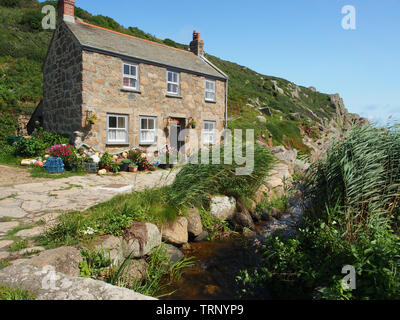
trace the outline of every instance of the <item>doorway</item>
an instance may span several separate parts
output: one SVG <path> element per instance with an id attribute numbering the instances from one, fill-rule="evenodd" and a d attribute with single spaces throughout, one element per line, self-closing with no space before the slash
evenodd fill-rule
<path id="1" fill-rule="evenodd" d="M 184 155 L 185 153 L 185 137 L 180 137 L 181 131 L 185 129 L 186 121 L 186 119 L 178 118 L 170 118 L 170 131 L 169 142 L 171 147 L 177 150 L 182 154 Z"/>

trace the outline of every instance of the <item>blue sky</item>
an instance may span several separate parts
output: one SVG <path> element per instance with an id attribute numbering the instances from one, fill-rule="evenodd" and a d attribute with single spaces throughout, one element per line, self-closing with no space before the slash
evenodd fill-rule
<path id="1" fill-rule="evenodd" d="M 152 0 L 145 1 L 127 0 L 77 0 L 75 4 L 92 13 L 110 16 L 124 26 L 135 26 L 162 39 L 170 38 L 178 42 L 189 44 L 194 29 L 200 32 L 205 43 L 206 52 L 219 57 L 248 67 L 260 73 L 284 78 L 304 86 L 313 86 L 323 93 L 338 93 L 343 97 L 346 107 L 351 111 L 377 121 L 385 121 L 391 115 L 400 120 L 400 0 L 251 0 L 245 1 L 229 0 L 203 0 L 199 1 L 177 0 L 170 1 Z M 341 23 L 344 16 L 341 11 L 344 5 L 353 5 L 356 10 L 356 30 L 344 30 Z"/>

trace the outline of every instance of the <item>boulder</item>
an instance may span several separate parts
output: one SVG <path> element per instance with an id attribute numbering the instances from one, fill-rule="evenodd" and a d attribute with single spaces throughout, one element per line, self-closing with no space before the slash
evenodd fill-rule
<path id="1" fill-rule="evenodd" d="M 206 231 L 203 231 L 201 234 L 194 239 L 194 242 L 199 242 L 206 241 L 208 239 L 209 235 L 210 234 Z"/>
<path id="2" fill-rule="evenodd" d="M 265 123 L 267 122 L 266 118 L 263 116 L 257 116 L 257 118 L 260 122 Z"/>
<path id="3" fill-rule="evenodd" d="M 127 285 L 130 286 L 134 285 L 135 281 L 140 281 L 144 279 L 147 275 L 149 267 L 148 263 L 143 259 L 131 259 L 127 264 L 127 265 L 123 272 L 123 276 L 126 281 L 127 281 Z"/>
<path id="4" fill-rule="evenodd" d="M 230 198 L 225 196 L 215 196 L 211 198 L 211 202 L 210 207 L 211 215 L 220 220 L 227 220 L 231 219 L 234 215 L 236 211 L 236 201 L 234 198 Z"/>
<path id="5" fill-rule="evenodd" d="M 275 155 L 276 158 L 287 163 L 292 163 L 296 160 L 298 155 L 298 151 L 295 149 L 287 150 L 283 147 L 282 146 L 278 147 L 275 147 L 271 148 L 271 152 Z"/>
<path id="6" fill-rule="evenodd" d="M 55 271 L 68 275 L 75 276 L 79 276 L 80 274 L 79 264 L 83 261 L 80 251 L 74 247 L 62 247 L 54 249 L 45 251 L 34 257 L 29 260 L 29 264 L 34 266 L 39 267 L 51 266 L 55 268 Z"/>
<path id="7" fill-rule="evenodd" d="M 254 229 L 255 226 L 252 218 L 249 212 L 247 211 L 241 211 L 236 213 L 232 220 L 236 228 L 241 229 L 245 228 Z"/>
<path id="8" fill-rule="evenodd" d="M 163 244 L 163 246 L 165 249 L 170 259 L 170 264 L 174 264 L 175 263 L 184 257 L 184 255 L 181 250 L 174 246 L 169 244 Z"/>
<path id="9" fill-rule="evenodd" d="M 203 229 L 201 217 L 197 208 L 193 208 L 191 209 L 190 209 L 186 218 L 187 218 L 188 224 L 188 232 L 192 237 L 196 237 L 200 235 L 203 231 Z"/>
<path id="10" fill-rule="evenodd" d="M 266 201 L 266 194 L 269 194 L 269 190 L 268 187 L 263 184 L 262 184 L 255 194 L 255 200 L 256 204 L 259 204 Z"/>
<path id="11" fill-rule="evenodd" d="M 154 224 L 146 223 L 133 223 L 130 228 L 126 230 L 122 238 L 122 254 L 124 258 L 140 258 L 150 253 L 152 249 L 161 245 L 161 235 L 159 229 Z"/>
<path id="12" fill-rule="evenodd" d="M 163 240 L 171 244 L 180 245 L 186 244 L 189 241 L 188 236 L 188 220 L 184 217 L 179 217 L 178 219 L 173 222 L 167 224 L 163 226 L 162 231 L 162 236 Z"/>
<path id="13" fill-rule="evenodd" d="M 124 261 L 124 257 L 122 249 L 122 237 L 109 236 L 99 244 L 96 248 L 97 251 L 102 250 L 107 254 L 109 254 L 112 264 L 117 265 L 123 262 Z"/>
<path id="14" fill-rule="evenodd" d="M 56 301 L 71 300 L 77 301 L 86 300 L 157 300 L 137 293 L 132 290 L 111 285 L 101 281 L 85 278 L 70 276 L 56 271 L 49 266 L 41 267 L 37 267 L 27 264 L 19 264 L 0 270 L 0 285 L 4 285 L 10 288 L 18 288 L 29 291 L 35 296 L 36 300 L 58 300 Z"/>

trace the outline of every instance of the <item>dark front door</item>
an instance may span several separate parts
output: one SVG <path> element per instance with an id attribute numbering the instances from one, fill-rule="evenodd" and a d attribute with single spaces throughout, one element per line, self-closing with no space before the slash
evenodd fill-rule
<path id="1" fill-rule="evenodd" d="M 183 154 L 185 153 L 184 151 L 185 137 L 180 136 L 181 132 L 185 127 L 185 119 L 172 118 L 170 121 L 170 146 L 179 151 Z"/>

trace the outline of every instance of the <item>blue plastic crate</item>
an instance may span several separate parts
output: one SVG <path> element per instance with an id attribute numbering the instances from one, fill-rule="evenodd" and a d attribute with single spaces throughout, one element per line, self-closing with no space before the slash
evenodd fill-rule
<path id="1" fill-rule="evenodd" d="M 56 158 L 50 157 L 52 158 L 48 158 L 44 166 L 45 169 L 50 173 L 59 173 L 64 172 L 64 166 L 63 162 L 61 158 Z"/>

